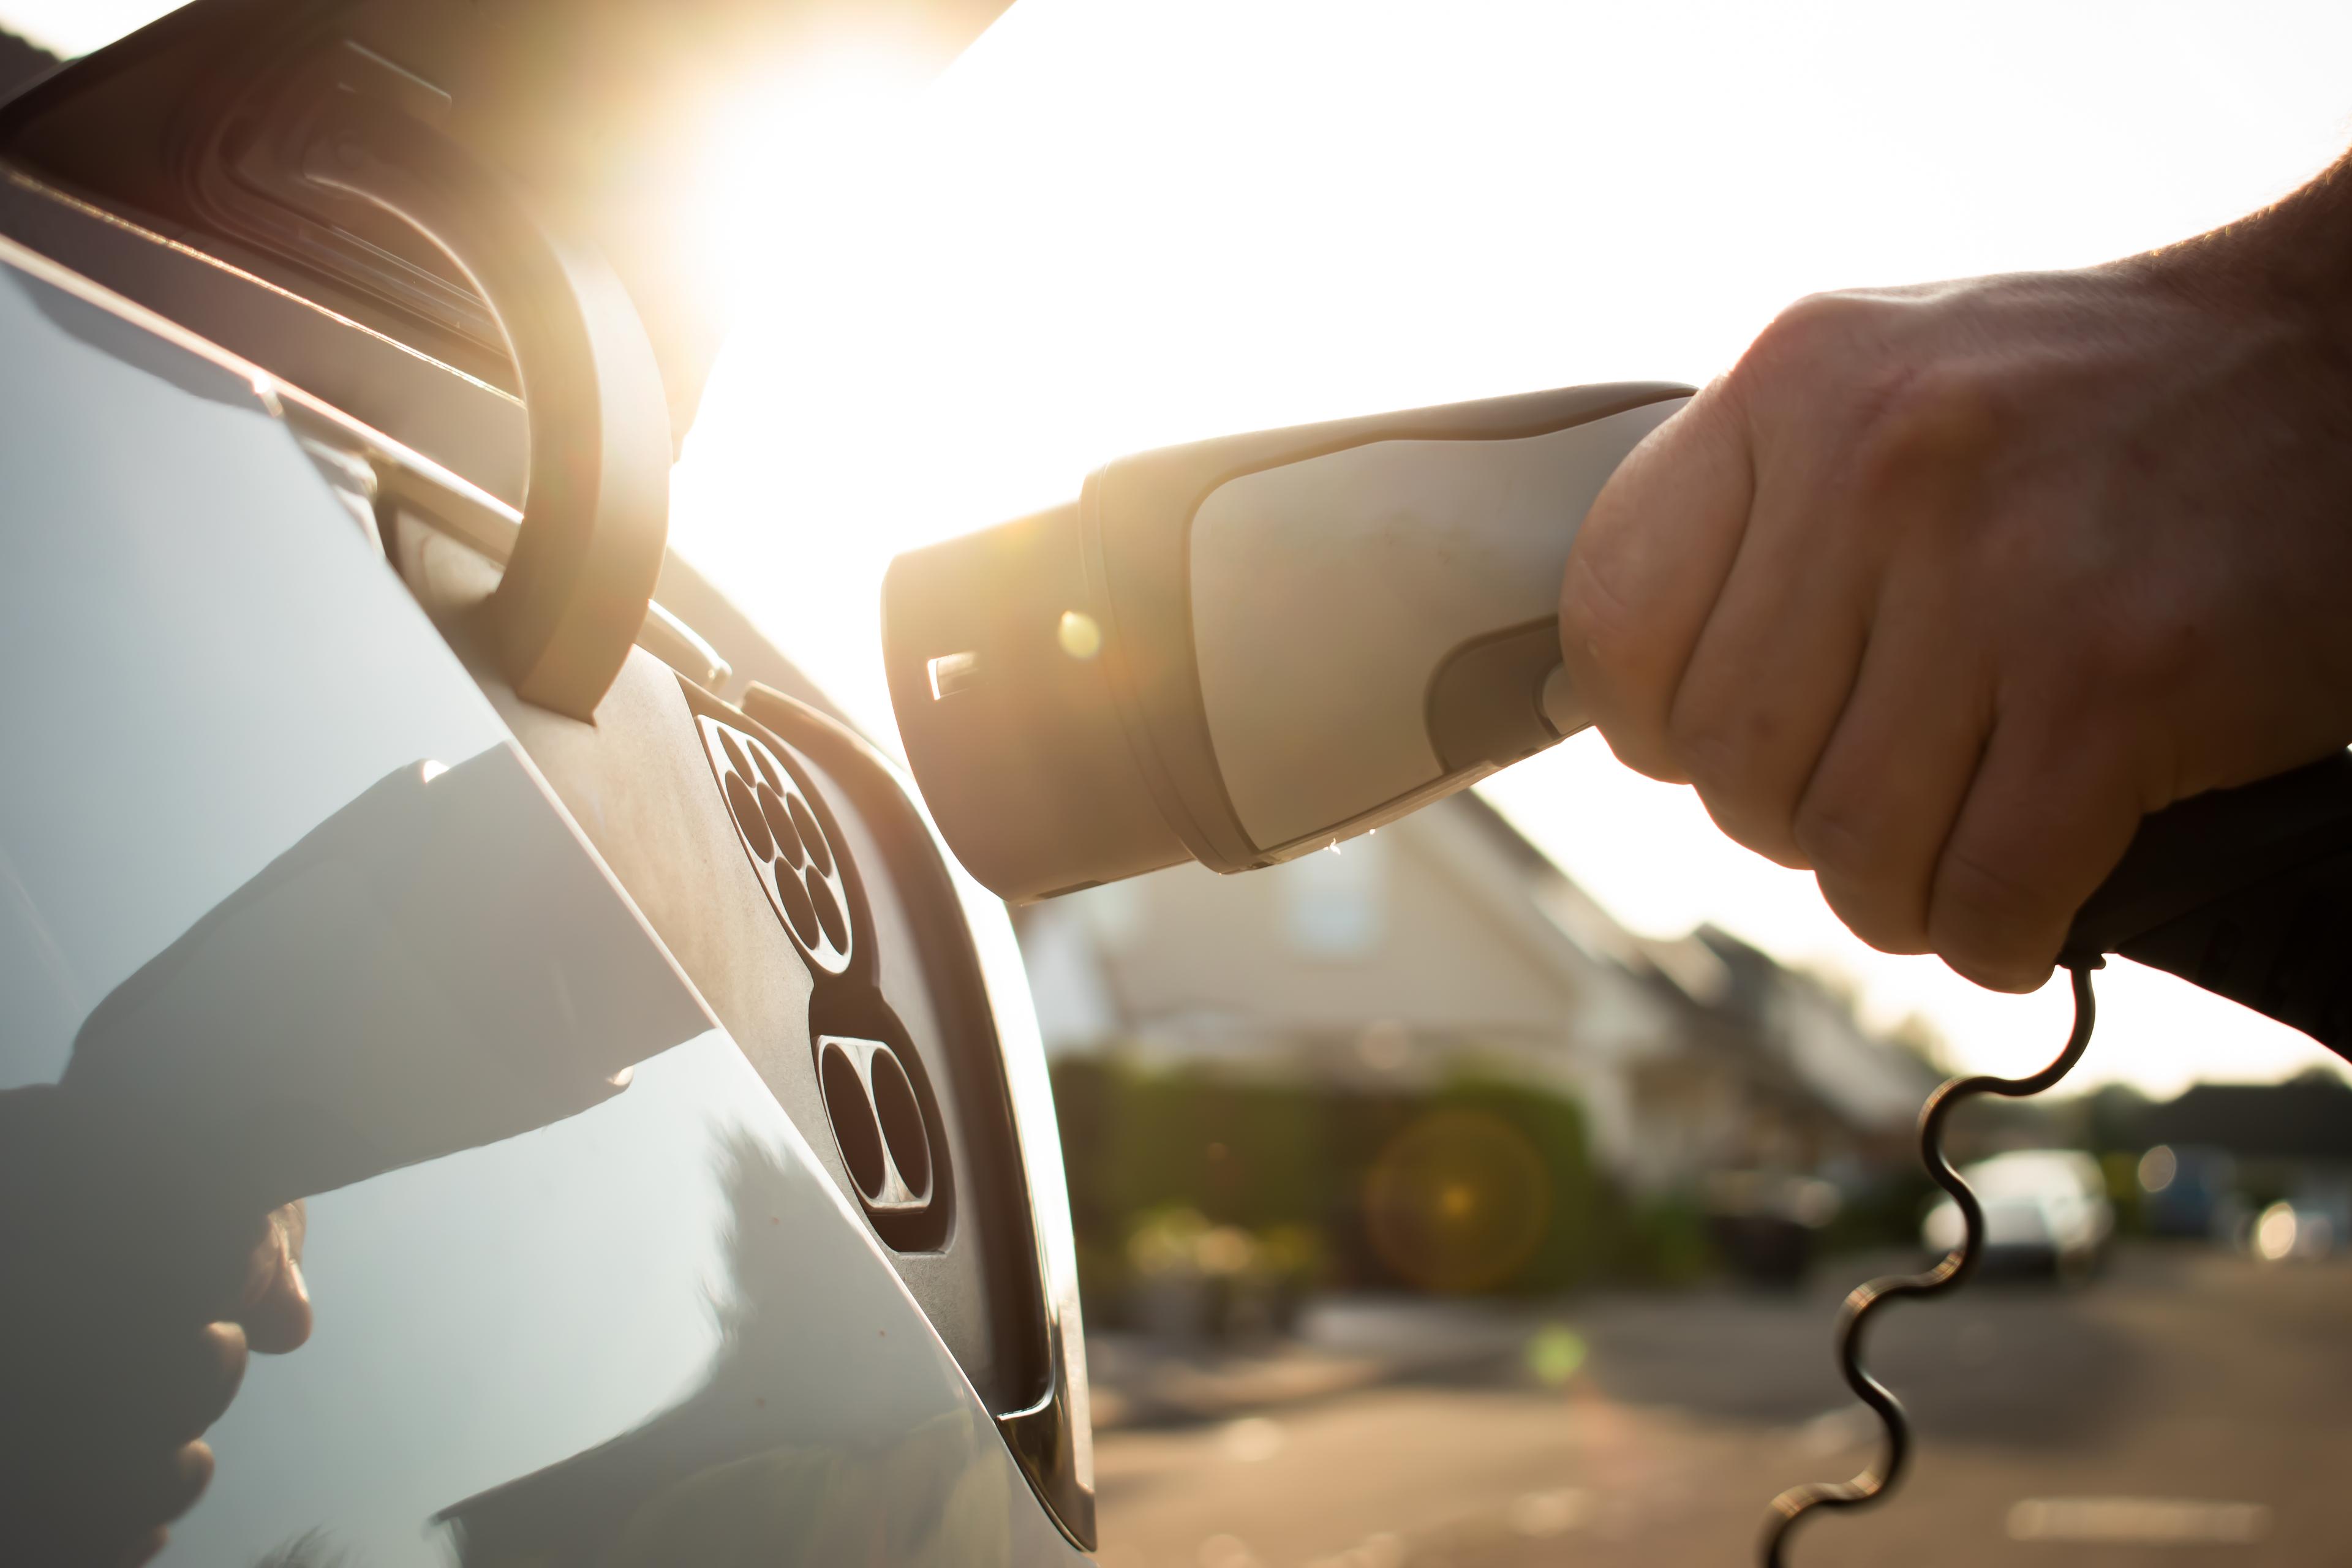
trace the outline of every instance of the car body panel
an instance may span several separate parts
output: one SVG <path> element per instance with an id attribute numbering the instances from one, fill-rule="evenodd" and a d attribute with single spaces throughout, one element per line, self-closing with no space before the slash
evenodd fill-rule
<path id="1" fill-rule="evenodd" d="M 174 1534 L 169 1563 L 249 1562 L 308 1538 L 315 1561 L 394 1563 L 819 1562 L 946 1564 L 1047 1562 L 1071 1553 L 1031 1498 L 981 1405 L 793 1127 L 730 1042 L 715 1032 L 641 1064 L 627 1091 L 595 1110 L 527 1135 L 360 1184 L 310 1202 L 308 1268 L 320 1328 L 299 1352 L 255 1363 L 236 1405 L 209 1436 L 220 1459 L 214 1488 Z"/>
<path id="2" fill-rule="evenodd" d="M 12 740 L 0 752 L 0 1091 L 58 1083 L 108 996 L 176 983 L 231 949 L 254 976 L 250 948 L 186 942 L 301 878 L 303 847 L 383 848 L 385 799 L 488 777 L 488 792 L 451 796 L 461 816 L 495 799 L 473 866 L 437 870 L 392 925 L 425 990 L 457 1008 L 486 952 L 560 1019 L 527 1043 L 486 1035 L 488 1064 L 441 1051 L 438 1031 L 415 1030 L 406 1074 L 466 1091 L 406 1094 L 398 1071 L 310 1089 L 321 1122 L 367 1134 L 391 1112 L 426 1122 L 373 1150 L 308 1149 L 333 1168 L 259 1161 L 276 1179 L 341 1183 L 307 1192 L 313 1339 L 289 1356 L 256 1359 L 235 1404 L 208 1434 L 219 1468 L 163 1559 L 182 1563 L 1048 1563 L 1074 1558 L 968 1381 L 804 1135 L 730 1039 L 444 638 L 282 418 L 270 383 L 147 330 L 97 291 L 0 240 L 0 721 Z M 283 1086 L 310 1071 L 297 1056 L 170 1063 L 199 1100 L 271 1108 L 248 1132 L 300 1145 Z M 284 983 L 333 1003 L 346 976 L 385 973 L 287 919 L 258 928 L 310 956 Z M 167 1142 L 156 1177 L 212 1181 L 218 1144 Z M 321 1026 L 322 1056 L 373 1050 L 369 998 L 353 996 L 350 1031 Z M 497 1071 L 533 1115 L 479 1120 Z M 499 887 L 536 904 L 538 930 L 481 898 Z M 137 1048 L 162 1056 L 179 1042 L 152 1026 Z M 552 1095 L 529 1075 L 570 1067 Z"/>

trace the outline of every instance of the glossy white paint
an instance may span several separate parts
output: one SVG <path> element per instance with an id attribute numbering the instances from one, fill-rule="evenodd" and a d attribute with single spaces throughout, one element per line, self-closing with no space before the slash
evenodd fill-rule
<path id="1" fill-rule="evenodd" d="M 489 1041 L 529 1057 L 573 1039 L 597 1078 L 632 1061 L 625 1086 L 484 1123 L 478 1061 L 453 1061 L 446 1040 L 419 1040 L 394 1070 L 331 1075 L 343 1132 L 363 1136 L 394 1099 L 409 1163 L 344 1149 L 334 1189 L 310 1196 L 307 1265 L 318 1330 L 299 1352 L 257 1362 L 211 1440 L 218 1473 L 167 1551 L 165 1563 L 691 1562 L 1049 1563 L 1073 1559 L 966 1380 L 774 1098 L 721 1032 L 679 1035 L 681 983 L 647 930 L 610 921 L 619 895 L 471 680 L 279 421 L 268 383 L 136 324 L 111 299 L 0 245 L 0 1090 L 58 1083 L 99 1003 L 296 847 L 393 778 L 440 791 L 463 818 L 405 845 L 424 891 L 392 928 L 446 923 L 405 955 L 415 966 L 396 1019 L 335 1024 L 337 986 L 383 986 L 385 970 L 321 951 L 303 1013 L 323 1054 L 387 1051 L 479 982 L 467 931 L 508 958 L 609 970 L 540 991 L 605 1008 L 533 1042 Z M 265 1057 L 182 1078 L 234 1104 L 233 1075 L 307 1071 L 281 1018 Z M 175 1048 L 160 1014 L 117 1042 L 118 1067 Z M 265 1138 L 316 1135 L 294 1106 L 257 1094 Z M 138 1176 L 200 1189 L 221 1173 L 186 1153 Z M 213 987 L 208 1037 L 233 1033 L 235 988 Z M 433 880 L 433 856 L 455 849 L 474 863 Z M 249 965 L 257 1019 L 279 1002 Z M 478 1028 L 511 1000 L 475 996 Z M 455 764 L 425 784 L 420 758 Z M 573 943 L 583 911 L 603 935 Z"/>

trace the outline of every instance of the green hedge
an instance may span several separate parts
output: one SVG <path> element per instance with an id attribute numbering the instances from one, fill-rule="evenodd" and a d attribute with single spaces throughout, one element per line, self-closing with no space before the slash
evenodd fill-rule
<path id="1" fill-rule="evenodd" d="M 1261 1235 L 1299 1226 L 1319 1237 L 1324 1283 L 1339 1286 L 1553 1292 L 1604 1276 L 1678 1281 L 1704 1269 L 1704 1241 L 1696 1224 L 1676 1224 L 1676 1214 L 1631 1210 L 1594 1170 L 1581 1111 L 1570 1099 L 1523 1084 L 1466 1076 L 1423 1093 L 1377 1092 L 1250 1079 L 1195 1069 L 1150 1070 L 1113 1056 L 1060 1061 L 1053 1075 L 1089 1310 L 1116 1320 L 1126 1284 L 1126 1242 L 1143 1217 L 1190 1208 L 1209 1222 Z M 1512 1205 L 1478 1268 L 1421 1268 L 1391 1211 L 1449 1200 Z"/>

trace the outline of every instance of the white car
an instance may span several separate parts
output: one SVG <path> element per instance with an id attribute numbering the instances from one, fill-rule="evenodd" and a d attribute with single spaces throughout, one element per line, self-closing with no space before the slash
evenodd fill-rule
<path id="1" fill-rule="evenodd" d="M 2114 1230 L 2114 1215 L 2098 1163 L 2088 1154 L 2073 1150 L 2030 1150 L 2004 1153 L 1965 1167 L 1960 1173 L 1982 1204 L 1985 1222 L 1984 1250 L 1979 1266 L 1988 1270 L 2049 1271 L 2065 1279 L 2083 1279 L 2096 1269 Z M 1958 1247 L 1963 1239 L 1962 1215 L 1954 1201 L 1946 1197 L 1930 1211 L 1923 1226 L 1923 1241 L 1939 1255 Z"/>
<path id="2" fill-rule="evenodd" d="M 788 54 L 801 6 L 450 0 L 199 0 L 0 102 L 0 1563 L 226 1564 L 1076 1564 L 1094 1540 L 1090 1438 L 1068 1214 L 1042 1046 L 1005 908 L 957 870 L 903 779 L 719 593 L 665 548 L 668 468 L 709 356 L 657 209 L 682 183 L 659 138 L 707 66 L 751 47 L 729 29 L 772 22 Z M 997 6 L 911 0 L 841 11 L 951 54 Z"/>

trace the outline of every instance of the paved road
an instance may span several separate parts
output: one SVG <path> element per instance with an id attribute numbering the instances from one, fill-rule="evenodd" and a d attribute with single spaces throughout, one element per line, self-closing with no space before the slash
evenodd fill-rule
<path id="1" fill-rule="evenodd" d="M 1213 1424 L 1110 1431 L 1097 1444 L 1105 1568 L 1499 1568 L 1542 1564 L 1678 1568 L 1748 1563 L 1764 1503 L 1784 1485 L 1848 1476 L 1874 1457 L 1874 1428 L 1853 1413 L 1825 1349 L 1843 1273 L 1803 1296 L 1607 1297 L 1575 1302 L 1521 1354 L 1438 1378 L 1369 1389 Z M 1902 1564 L 2299 1565 L 2352 1562 L 2352 1264 L 2267 1266 L 2198 1249 L 2128 1250 L 2088 1289 L 1976 1285 L 1948 1301 L 1895 1306 L 1881 1322 L 1871 1360 L 1912 1407 L 1922 1443 L 1901 1495 L 1881 1510 L 1817 1519 L 1798 1537 L 1795 1568 Z"/>

